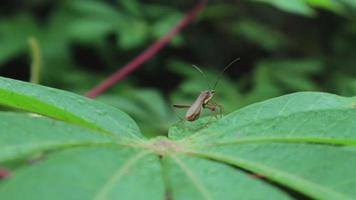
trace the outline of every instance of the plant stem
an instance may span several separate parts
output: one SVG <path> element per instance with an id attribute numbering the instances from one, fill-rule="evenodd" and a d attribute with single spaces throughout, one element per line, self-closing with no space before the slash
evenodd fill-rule
<path id="1" fill-rule="evenodd" d="M 40 83 L 40 79 L 41 61 L 41 54 L 40 47 L 38 41 L 35 37 L 30 37 L 28 40 L 28 41 L 30 48 L 32 63 L 31 62 L 31 67 L 30 82 L 33 83 L 38 84 Z"/>
<path id="2" fill-rule="evenodd" d="M 150 59 L 156 54 L 164 47 L 168 44 L 175 35 L 183 30 L 187 25 L 193 21 L 198 14 L 205 6 L 208 0 L 200 0 L 200 2 L 180 20 L 171 30 L 159 39 L 154 43 L 135 58 L 117 71 L 99 84 L 88 92 L 86 94 L 87 97 L 93 98 L 99 95 L 108 89 L 131 73 L 139 67 L 144 63 Z"/>

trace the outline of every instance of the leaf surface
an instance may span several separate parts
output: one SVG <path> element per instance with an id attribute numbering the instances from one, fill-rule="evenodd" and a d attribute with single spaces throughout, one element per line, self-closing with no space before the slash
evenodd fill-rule
<path id="1" fill-rule="evenodd" d="M 144 199 L 150 199 L 155 200 L 164 199 L 164 190 L 158 157 L 148 152 L 121 147 L 87 147 L 66 150 L 62 152 L 55 153 L 49 158 L 41 163 L 18 170 L 13 177 L 4 183 L 0 189 L 1 197 L 5 199 L 63 199 L 93 199 L 97 200 L 106 199 Z"/>
<path id="2" fill-rule="evenodd" d="M 300 130 L 305 133 L 300 136 L 304 137 L 309 131 L 309 136 L 314 136 L 323 135 L 320 131 L 338 134 L 335 130 L 344 129 L 334 121 L 344 121 L 348 126 L 348 134 L 343 138 L 354 135 L 352 130 L 353 124 L 354 107 L 356 104 L 356 97 L 341 97 L 333 94 L 314 92 L 300 92 L 275 98 L 251 105 L 230 114 L 215 123 L 211 124 L 207 128 L 197 132 L 188 139 L 195 140 L 206 143 L 210 141 L 213 142 L 228 138 L 230 139 L 240 137 L 244 138 L 269 135 L 270 136 L 279 136 L 284 137 L 293 136 L 293 134 L 300 134 Z M 250 132 L 255 132 L 255 134 L 250 134 Z M 325 126 L 326 123 L 330 126 Z M 328 133 L 326 136 L 330 136 Z"/>
<path id="3" fill-rule="evenodd" d="M 253 172 L 300 192 L 317 199 L 351 199 L 355 196 L 356 174 L 352 166 L 356 166 L 356 159 L 355 152 L 346 150 L 337 145 L 356 145 L 356 119 L 355 98 L 342 97 L 330 94 L 305 92 L 280 97 L 249 106 L 227 116 L 216 123 L 185 139 L 194 146 L 191 153 L 197 156 L 231 164 Z"/>
<path id="4" fill-rule="evenodd" d="M 104 131 L 119 137 L 132 138 L 136 138 L 143 137 L 134 121 L 126 114 L 115 108 L 87 98 L 75 94 L 60 90 L 36 85 L 29 83 L 14 80 L 6 78 L 0 77 L 0 105 L 8 106 L 36 113 L 76 124 L 93 129 Z"/>
<path id="5" fill-rule="evenodd" d="M 96 132 L 77 126 L 42 117 L 26 115 L 25 114 L 3 113 L 0 112 L 0 163 L 8 160 L 12 160 L 47 150 L 60 149 L 75 146 L 83 146 L 102 145 L 112 143 L 114 142 L 113 138 L 100 132 Z"/>
<path id="6" fill-rule="evenodd" d="M 169 192 L 170 198 L 177 200 L 196 200 L 203 199 L 207 200 L 214 199 L 264 199 L 267 193 L 270 199 L 291 199 L 289 195 L 278 189 L 253 176 L 227 165 L 220 163 L 204 159 L 185 156 L 177 156 L 173 155 L 165 159 L 165 174 L 168 180 Z"/>

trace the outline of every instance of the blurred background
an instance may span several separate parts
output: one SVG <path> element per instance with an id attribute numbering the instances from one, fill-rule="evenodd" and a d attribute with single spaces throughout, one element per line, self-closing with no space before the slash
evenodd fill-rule
<path id="1" fill-rule="evenodd" d="M 207 81 L 213 85 L 219 72 L 232 60 L 238 57 L 242 59 L 227 70 L 217 86 L 214 102 L 224 105 L 226 114 L 252 103 L 289 93 L 301 91 L 324 91 L 346 96 L 356 95 L 356 0 L 211 0 L 197 19 L 179 34 L 161 51 L 153 58 L 108 91 L 101 95 L 96 99 L 122 109 L 136 120 L 144 133 L 149 136 L 166 134 L 169 127 L 180 120 L 176 115 L 184 117 L 184 111 L 172 110 L 172 103 L 192 103 L 202 90 L 208 89 Z M 33 53 L 41 60 L 40 84 L 84 94 L 115 71 L 131 60 L 152 43 L 172 28 L 197 2 L 185 0 L 176 1 L 156 0 L 63 0 L 57 1 L 35 0 L 3 0 L 0 9 L 0 75 L 29 82 Z M 192 67 L 192 63 L 198 66 L 206 73 L 206 79 Z M 29 44 L 29 40 L 38 45 L 38 50 Z"/>

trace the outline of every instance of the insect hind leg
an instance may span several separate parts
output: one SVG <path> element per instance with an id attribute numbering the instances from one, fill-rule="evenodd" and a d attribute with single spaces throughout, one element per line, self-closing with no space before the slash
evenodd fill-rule
<path id="1" fill-rule="evenodd" d="M 223 105 L 218 104 L 210 102 L 204 106 L 214 113 L 218 110 L 218 113 L 214 115 L 216 116 L 220 116 L 220 119 L 223 115 L 224 108 Z"/>
<path id="2" fill-rule="evenodd" d="M 172 110 L 175 114 L 177 118 L 181 119 L 176 123 L 180 123 L 186 120 L 185 119 L 185 118 L 179 115 L 177 111 L 176 110 L 176 109 L 181 108 L 188 108 L 192 105 L 184 104 L 174 104 Z"/>

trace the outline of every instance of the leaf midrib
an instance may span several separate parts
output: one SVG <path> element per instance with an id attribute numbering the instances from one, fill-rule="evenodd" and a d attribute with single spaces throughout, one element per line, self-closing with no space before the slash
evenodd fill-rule
<path id="1" fill-rule="evenodd" d="M 305 143 L 328 144 L 343 145 L 356 146 L 356 137 L 355 139 L 345 138 L 335 138 L 329 137 L 331 138 L 323 137 L 321 138 L 306 136 L 302 137 L 255 137 L 244 139 L 229 140 L 221 141 L 214 143 L 210 143 L 194 145 L 191 146 L 200 147 L 211 147 L 228 145 L 237 144 L 247 144 L 266 143 L 272 142 L 293 143 Z"/>
<path id="2" fill-rule="evenodd" d="M 110 191 L 115 185 L 115 184 L 119 182 L 120 178 L 127 172 L 132 165 L 133 165 L 141 158 L 145 155 L 146 155 L 152 152 L 145 151 L 143 151 L 141 152 L 136 154 L 126 161 L 126 163 L 122 165 L 114 172 L 103 186 L 97 193 L 94 198 L 96 200 L 104 200 Z"/>
<path id="3" fill-rule="evenodd" d="M 181 160 L 177 157 L 174 155 L 170 155 L 170 156 L 178 165 L 184 172 L 187 176 L 192 182 L 195 187 L 204 198 L 204 199 L 208 200 L 212 200 L 211 194 L 208 191 L 200 182 L 194 175 L 192 171 L 184 164 L 182 160 Z"/>
<path id="4" fill-rule="evenodd" d="M 354 200 L 349 197 L 334 191 L 329 188 L 318 185 L 310 181 L 300 178 L 301 177 L 292 176 L 275 168 L 269 167 L 265 165 L 258 163 L 238 158 L 230 158 L 226 156 L 219 154 L 213 153 L 209 153 L 193 150 L 186 153 L 194 155 L 198 157 L 211 159 L 230 164 L 240 167 L 246 170 L 251 171 L 269 178 L 284 185 L 288 186 L 300 192 L 308 195 L 314 198 L 319 199 L 333 199 Z"/>

